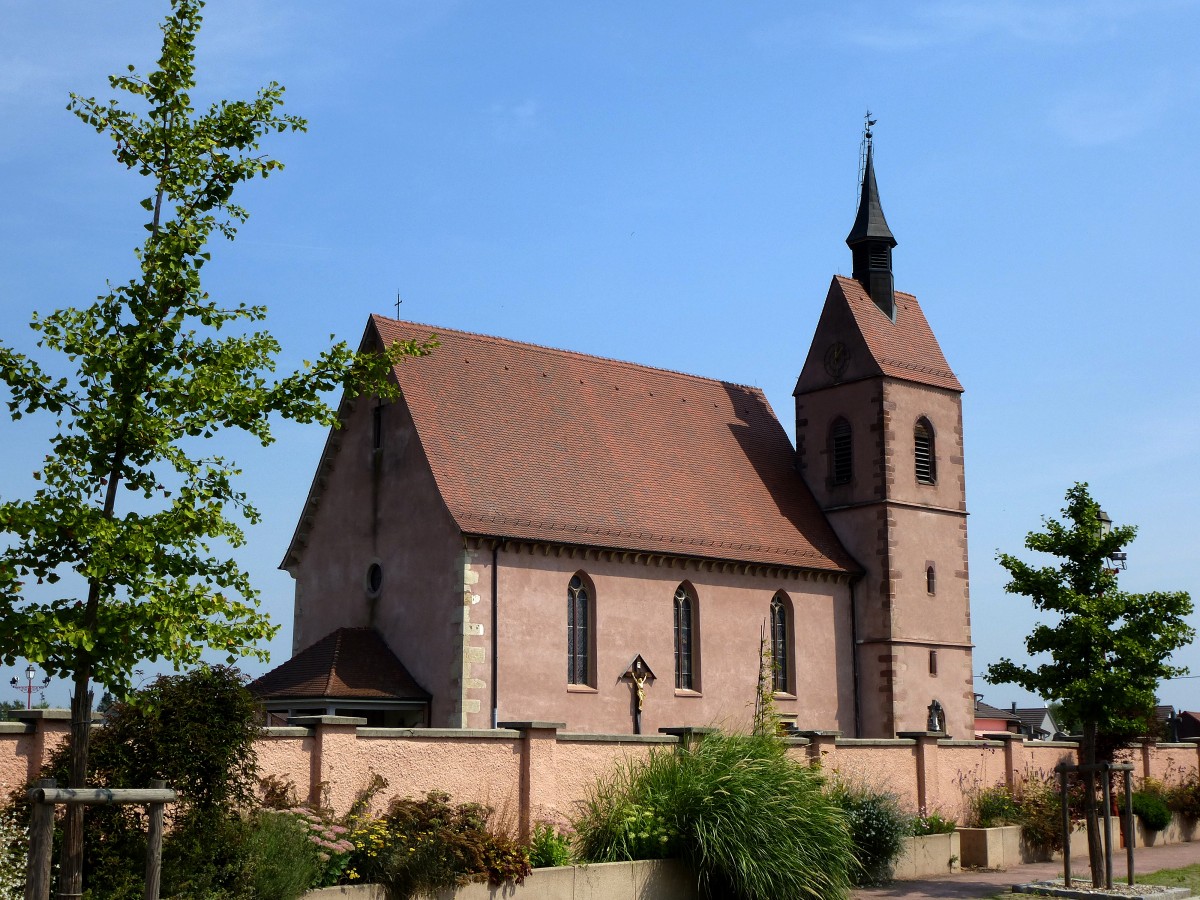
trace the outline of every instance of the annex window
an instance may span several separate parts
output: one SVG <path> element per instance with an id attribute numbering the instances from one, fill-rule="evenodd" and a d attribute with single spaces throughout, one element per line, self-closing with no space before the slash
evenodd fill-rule
<path id="1" fill-rule="evenodd" d="M 917 482 L 925 484 L 936 484 L 936 464 L 934 430 L 927 419 L 922 418 L 917 421 L 914 431 L 915 465 L 915 471 Z"/>
<path id="2" fill-rule="evenodd" d="M 931 564 L 927 566 L 926 575 L 927 593 L 933 596 L 936 592 L 936 576 L 935 567 Z"/>
<path id="3" fill-rule="evenodd" d="M 590 667 L 589 663 L 591 634 L 591 596 L 588 583 L 577 573 L 570 581 L 568 587 L 567 631 L 568 663 L 568 684 L 585 685 L 590 683 Z"/>
<path id="4" fill-rule="evenodd" d="M 789 650 L 791 626 L 788 600 L 784 592 L 777 592 L 771 601 L 770 614 L 770 637 L 772 688 L 774 693 L 787 693 L 791 691 L 789 674 L 790 668 Z"/>
<path id="5" fill-rule="evenodd" d="M 694 690 L 694 598 L 687 586 L 680 584 L 674 595 L 674 638 L 675 688 L 682 690 Z"/>
<path id="6" fill-rule="evenodd" d="M 850 425 L 846 419 L 839 417 L 831 425 L 829 437 L 830 470 L 831 480 L 834 485 L 841 485 L 850 483 L 852 476 L 852 437 Z"/>

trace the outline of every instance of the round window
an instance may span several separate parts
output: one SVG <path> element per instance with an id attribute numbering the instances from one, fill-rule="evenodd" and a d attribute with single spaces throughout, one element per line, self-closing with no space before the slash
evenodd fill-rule
<path id="1" fill-rule="evenodd" d="M 373 561 L 368 568 L 366 575 L 366 588 L 368 593 L 373 596 L 378 595 L 381 589 L 383 577 L 382 569 L 379 563 Z"/>

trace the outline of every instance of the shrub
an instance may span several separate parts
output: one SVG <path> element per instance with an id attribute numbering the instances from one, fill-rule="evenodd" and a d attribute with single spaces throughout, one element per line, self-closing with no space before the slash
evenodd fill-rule
<path id="1" fill-rule="evenodd" d="M 957 827 L 956 822 L 952 819 L 943 816 L 936 812 L 927 813 L 920 813 L 914 818 L 912 828 L 915 836 L 953 833 Z"/>
<path id="2" fill-rule="evenodd" d="M 550 822 L 542 822 L 536 825 L 531 835 L 528 851 L 530 863 L 533 868 L 569 866 L 574 862 L 569 836 L 561 832 Z"/>
<path id="3" fill-rule="evenodd" d="M 1030 846 L 1047 851 L 1061 851 L 1063 847 L 1062 820 L 1062 800 L 1053 776 L 1028 773 L 1019 786 L 1015 799 L 1018 809 L 1018 823 L 1022 829 L 1022 837 Z"/>
<path id="4" fill-rule="evenodd" d="M 1132 805 L 1133 811 L 1144 826 L 1148 829 L 1154 831 L 1160 831 L 1168 827 L 1172 819 L 1171 811 L 1166 801 L 1156 793 L 1144 791 L 1135 791 L 1132 795 Z"/>
<path id="5" fill-rule="evenodd" d="M 592 863 L 677 854 L 691 866 L 706 896 L 759 900 L 781 898 L 846 898 L 853 864 L 852 847 L 843 814 L 824 792 L 820 773 L 787 758 L 782 742 L 772 736 L 713 735 L 670 752 L 655 748 L 647 759 L 628 761 L 595 784 L 575 823 L 577 852 Z"/>
<path id="6" fill-rule="evenodd" d="M 246 846 L 248 827 L 236 811 L 254 801 L 255 767 L 254 743 L 258 735 L 253 699 L 245 688 L 243 675 L 232 667 L 204 666 L 185 674 L 159 677 L 124 701 L 115 702 L 108 710 L 105 726 L 92 732 L 89 784 L 116 788 L 147 787 L 158 777 L 179 791 L 179 801 L 166 807 L 170 825 L 163 844 L 163 895 L 234 897 L 244 893 L 250 859 Z M 85 831 L 84 882 L 95 896 L 116 900 L 141 896 L 146 844 L 144 811 L 138 806 L 114 806 L 89 809 Z M 67 785 L 70 747 L 65 741 L 50 755 L 41 774 Z M 27 804 L 19 812 L 27 817 Z"/>
<path id="7" fill-rule="evenodd" d="M 1167 799 L 1169 807 L 1183 816 L 1192 821 L 1200 820 L 1200 780 L 1194 768 L 1186 778 L 1167 790 Z"/>
<path id="8" fill-rule="evenodd" d="M 307 828 L 303 822 L 293 815 L 264 809 L 253 816 L 247 835 L 247 847 L 249 859 L 249 885 L 252 896 L 256 898 L 277 898 L 281 900 L 295 900 L 320 881 L 322 868 Z"/>
<path id="9" fill-rule="evenodd" d="M 975 790 L 969 797 L 969 813 L 968 817 L 971 827 L 986 828 L 1020 824 L 1021 814 L 1016 801 L 1006 786 L 998 785 Z"/>
<path id="10" fill-rule="evenodd" d="M 851 836 L 858 867 L 854 880 L 858 885 L 877 885 L 890 882 L 894 865 L 904 848 L 904 839 L 913 832 L 912 819 L 901 810 L 898 799 L 895 795 L 842 784 L 836 787 L 832 796 L 844 812 Z"/>
<path id="11" fill-rule="evenodd" d="M 9 810 L 1 810 L 0 815 L 0 898 L 7 900 L 15 900 L 24 896 L 24 891 L 28 846 L 26 829 Z"/>
<path id="12" fill-rule="evenodd" d="M 977 790 L 970 796 L 968 820 L 972 827 L 994 827 L 1017 824 L 1022 830 L 1022 838 L 1032 847 L 1048 851 L 1062 850 L 1062 810 L 1061 799 L 1054 776 L 1028 771 L 1014 794 L 1003 784 Z"/>
<path id="13" fill-rule="evenodd" d="M 531 870 L 527 854 L 510 836 L 490 829 L 491 808 L 473 803 L 451 805 L 449 794 L 430 791 L 423 800 L 393 799 L 386 815 L 380 819 L 359 818 L 351 825 L 350 840 L 354 848 L 346 873 L 348 880 L 375 881 L 383 885 L 391 900 L 401 900 L 476 880 L 498 886 L 509 880 L 521 883 Z"/>

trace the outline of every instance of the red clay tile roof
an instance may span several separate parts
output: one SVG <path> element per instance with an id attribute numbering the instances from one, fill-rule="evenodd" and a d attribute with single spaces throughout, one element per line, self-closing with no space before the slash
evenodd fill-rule
<path id="1" fill-rule="evenodd" d="M 951 370 L 915 296 L 895 291 L 896 319 L 894 323 L 876 305 L 859 281 L 845 276 L 835 276 L 835 283 L 839 285 L 870 352 L 884 375 L 962 392 L 963 388 Z"/>
<path id="2" fill-rule="evenodd" d="M 404 360 L 395 371 L 442 496 L 458 525 L 466 533 L 771 564 L 830 571 L 857 571 L 858 567 L 840 543 L 794 468 L 795 451 L 760 389 L 549 348 L 374 316 L 370 322 L 385 343 L 436 336 L 441 345 L 429 356 Z"/>
<path id="3" fill-rule="evenodd" d="M 430 694 L 419 686 L 376 631 L 369 628 L 342 628 L 331 633 L 250 684 L 250 692 L 260 700 L 315 698 L 401 700 L 430 700 Z"/>

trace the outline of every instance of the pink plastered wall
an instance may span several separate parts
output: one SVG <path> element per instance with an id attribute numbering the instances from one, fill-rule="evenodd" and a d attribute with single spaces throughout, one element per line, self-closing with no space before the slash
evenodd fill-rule
<path id="1" fill-rule="evenodd" d="M 539 819 L 569 821 L 598 779 L 611 776 L 619 767 L 675 748 L 674 737 L 559 733 L 552 723 L 529 723 L 513 729 L 373 729 L 357 727 L 355 720 L 329 717 L 310 727 L 266 729 L 256 747 L 260 774 L 295 783 L 299 801 L 327 805 L 343 813 L 376 774 L 388 783 L 374 798 L 374 810 L 381 811 L 392 797 L 419 797 L 430 791 L 444 791 L 456 802 L 479 802 L 495 808 L 499 822 L 527 829 Z M 971 792 L 997 784 L 1018 785 L 1027 778 L 1052 775 L 1058 762 L 1075 763 L 1075 744 L 1010 741 L 956 741 L 925 734 L 914 739 L 872 740 L 838 738 L 833 733 L 815 733 L 808 739 L 792 741 L 787 752 L 795 760 L 818 763 L 827 776 L 861 788 L 894 793 L 908 811 L 929 810 L 964 821 Z M 65 738 L 68 723 L 65 717 L 0 724 L 0 778 L 15 787 L 37 774 L 49 749 Z M 1200 762 L 1197 745 L 1171 744 L 1132 748 L 1126 754 L 1139 781 L 1145 772 L 1170 784 L 1189 776 Z"/>

